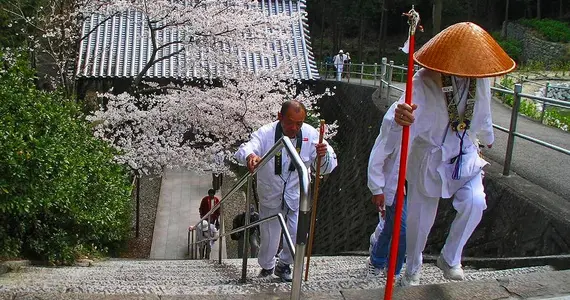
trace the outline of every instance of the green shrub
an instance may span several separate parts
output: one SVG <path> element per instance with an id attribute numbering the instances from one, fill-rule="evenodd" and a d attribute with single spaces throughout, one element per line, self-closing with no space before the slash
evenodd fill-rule
<path id="1" fill-rule="evenodd" d="M 563 22 L 555 20 L 547 19 L 522 19 L 517 22 L 523 25 L 531 28 L 535 30 L 547 40 L 553 42 L 561 42 L 565 43 L 570 42 L 570 24 Z"/>
<path id="2" fill-rule="evenodd" d="M 24 59 L 9 67 L 1 52 L 0 58 L 4 63 L 0 68 L 0 257 L 22 257 L 58 264 L 69 264 L 80 254 L 115 252 L 123 246 L 130 230 L 130 183 L 127 169 L 113 162 L 115 151 L 106 144 L 93 136 L 87 122 L 81 117 L 79 106 L 56 93 L 39 92 L 33 85 L 32 71 L 28 69 Z"/>
<path id="3" fill-rule="evenodd" d="M 491 34 L 493 37 L 502 48 L 511 58 L 517 62 L 521 62 L 520 61 L 522 57 L 523 48 L 523 44 L 522 42 L 515 39 L 509 39 L 511 38 L 503 39 L 500 37 L 500 33 L 495 32 Z"/>

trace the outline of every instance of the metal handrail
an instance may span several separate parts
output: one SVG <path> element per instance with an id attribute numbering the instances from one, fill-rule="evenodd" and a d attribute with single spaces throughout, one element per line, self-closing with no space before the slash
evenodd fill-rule
<path id="1" fill-rule="evenodd" d="M 542 123 L 545 115 L 545 107 L 548 105 L 553 107 L 570 108 L 570 102 L 544 97 L 522 93 L 522 85 L 519 83 L 515 85 L 515 89 L 511 90 L 499 84 L 500 87 L 491 87 L 492 91 L 504 94 L 513 95 L 513 104 L 509 129 L 493 123 L 494 128 L 509 134 L 506 150 L 503 173 L 507 177 L 510 173 L 511 163 L 515 137 L 521 138 L 556 151 L 570 155 L 570 150 L 546 142 L 520 133 L 516 131 L 517 122 L 521 100 L 523 98 L 527 98 L 533 100 L 543 102 L 540 122 Z M 384 56 L 380 64 L 375 64 L 374 82 L 373 86 L 376 86 L 377 76 L 379 77 L 379 89 L 381 97 L 385 94 L 389 98 L 391 94 L 391 89 L 397 90 L 403 93 L 404 89 L 392 84 L 393 70 L 405 68 L 405 67 L 396 66 L 393 61 L 389 61 Z M 376 71 L 379 66 L 383 70 L 379 73 Z M 414 72 L 418 70 L 418 66 L 415 64 Z M 362 85 L 362 73 L 361 76 L 360 84 Z M 550 88 L 548 83 L 545 88 Z M 352 64 L 355 65 L 365 65 L 363 64 Z"/>
<path id="2" fill-rule="evenodd" d="M 188 245 L 189 252 L 195 250 L 190 248 L 190 244 L 196 244 L 194 241 L 194 233 L 196 228 L 204 220 L 208 219 L 211 214 L 219 208 L 221 211 L 220 216 L 222 216 L 223 211 L 223 204 L 238 190 L 247 182 L 248 184 L 246 203 L 246 209 L 245 226 L 232 231 L 229 233 L 238 232 L 254 226 L 249 224 L 249 205 L 251 194 L 251 185 L 253 176 L 278 153 L 284 148 L 287 152 L 298 173 L 300 192 L 300 197 L 296 244 L 295 249 L 291 248 L 291 252 L 294 259 L 292 288 L 291 289 L 291 299 L 296 300 L 300 299 L 303 267 L 307 237 L 310 221 L 309 184 L 309 174 L 307 169 L 289 138 L 281 137 L 261 159 L 254 171 L 244 175 L 220 201 L 205 214 L 195 226 L 189 228 L 188 239 Z M 244 233 L 244 254 L 242 266 L 242 281 L 245 281 L 245 277 L 247 268 L 247 229 Z M 222 233 L 215 239 L 219 241 L 220 250 L 218 259 L 220 264 L 222 263 L 222 252 L 221 250 L 223 238 L 225 235 L 223 225 L 223 217 L 221 217 L 222 221 L 220 225 Z M 286 237 L 286 243 L 293 242 L 285 225 L 285 229 L 283 233 Z M 266 222 L 268 218 L 280 218 L 278 214 L 250 224 L 257 224 L 262 221 Z M 283 219 L 282 215 L 280 219 L 280 224 L 285 224 Z M 210 238 L 207 240 L 214 240 L 214 238 Z"/>
<path id="3" fill-rule="evenodd" d="M 289 232 L 287 228 L 285 220 L 282 214 L 278 212 L 278 214 L 273 215 L 234 229 L 229 232 L 223 234 L 218 236 L 205 239 L 198 241 L 193 241 L 189 243 L 188 250 L 190 254 L 192 251 L 196 251 L 193 246 L 207 242 L 213 241 L 232 234 L 244 231 L 253 227 L 255 227 L 262 223 L 264 223 L 276 219 L 278 219 L 286 239 L 287 244 L 291 250 L 291 253 L 294 258 L 295 254 L 295 249 Z M 188 230 L 189 238 L 193 230 Z"/>

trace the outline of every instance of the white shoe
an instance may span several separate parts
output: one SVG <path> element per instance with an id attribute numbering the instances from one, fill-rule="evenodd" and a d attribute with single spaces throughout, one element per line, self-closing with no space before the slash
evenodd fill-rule
<path id="1" fill-rule="evenodd" d="M 415 286 L 420 285 L 421 269 L 421 268 L 413 274 L 409 275 L 406 271 L 403 276 L 402 274 L 400 277 L 400 285 L 404 287 L 409 286 Z"/>
<path id="2" fill-rule="evenodd" d="M 383 269 L 377 268 L 371 263 L 370 257 L 368 257 L 367 260 L 367 272 L 366 277 L 379 277 L 382 273 L 383 275 Z"/>
<path id="3" fill-rule="evenodd" d="M 461 264 L 452 267 L 447 264 L 442 255 L 440 255 L 437 260 L 437 267 L 441 269 L 443 271 L 443 275 L 445 279 L 451 280 L 460 281 L 464 280 L 464 273 Z"/>

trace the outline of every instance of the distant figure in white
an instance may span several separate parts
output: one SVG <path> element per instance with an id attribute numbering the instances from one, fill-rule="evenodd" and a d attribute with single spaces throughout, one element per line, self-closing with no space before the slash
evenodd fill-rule
<path id="1" fill-rule="evenodd" d="M 343 50 L 339 50 L 339 53 L 334 57 L 333 62 L 334 65 L 336 69 L 336 81 L 341 81 L 341 77 L 342 75 L 345 57 L 344 53 L 343 55 Z"/>
<path id="2" fill-rule="evenodd" d="M 211 238 L 217 237 L 218 231 L 214 224 L 209 224 L 207 220 L 203 220 L 201 224 L 198 227 L 196 233 L 196 239 L 198 243 L 199 254 L 199 259 L 210 259 L 211 250 L 215 243 L 215 240 L 205 241 L 204 240 Z M 203 241 L 202 244 L 198 242 Z"/>

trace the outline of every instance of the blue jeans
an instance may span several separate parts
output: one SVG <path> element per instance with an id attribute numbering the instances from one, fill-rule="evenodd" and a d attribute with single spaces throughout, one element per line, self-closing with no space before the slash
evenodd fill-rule
<path id="1" fill-rule="evenodd" d="M 377 268 L 382 269 L 388 267 L 390 247 L 394 224 L 394 220 L 396 207 L 395 200 L 392 206 L 386 206 L 385 219 L 385 225 L 373 248 L 371 258 L 371 263 Z M 408 197 L 404 196 L 404 204 L 401 219 L 401 224 L 398 251 L 398 256 L 396 262 L 396 268 L 395 273 L 396 275 L 400 274 L 405 258 L 406 246 L 406 230 L 407 198 Z"/>

